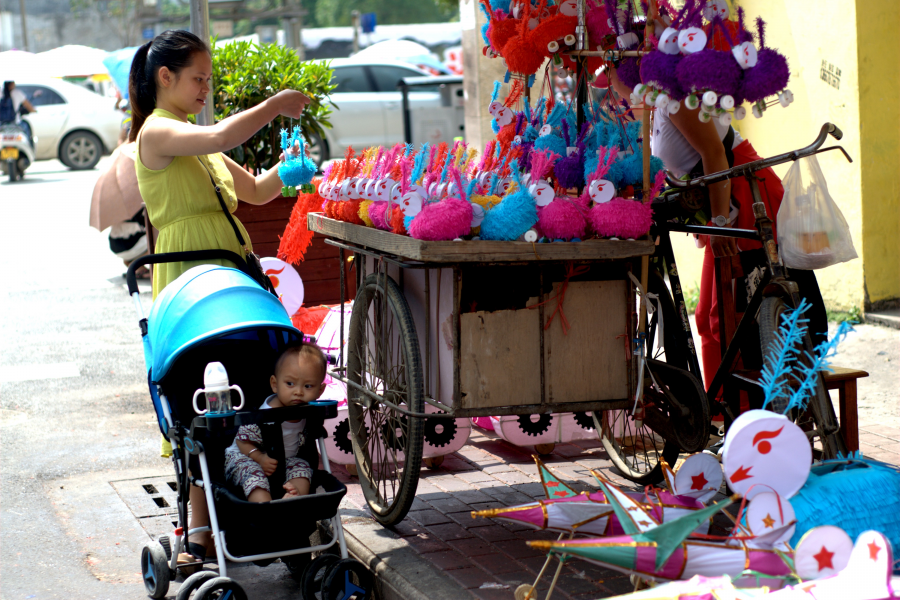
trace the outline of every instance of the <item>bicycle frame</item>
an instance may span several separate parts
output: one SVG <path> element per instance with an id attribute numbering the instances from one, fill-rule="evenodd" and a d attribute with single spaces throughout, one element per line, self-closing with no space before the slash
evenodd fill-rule
<path id="1" fill-rule="evenodd" d="M 688 370 L 703 381 L 669 233 L 678 232 L 756 240 L 762 243 L 768 268 L 756 289 L 723 355 L 721 364 L 708 388 L 708 398 L 717 399 L 720 390 L 725 387 L 739 357 L 739 343 L 751 328 L 764 297 L 776 295 L 782 297 L 792 308 L 800 304 L 799 287 L 791 279 L 779 252 L 771 218 L 766 213 L 755 172 L 773 166 L 839 148 L 850 162 L 853 161 L 841 146 L 819 149 L 829 134 L 840 140 L 843 133 L 835 126 L 826 122 L 822 127 L 816 141 L 808 147 L 735 167 L 731 169 L 687 181 L 668 179 L 670 185 L 680 191 L 667 196 L 664 203 L 671 206 L 675 203 L 684 206 L 686 200 L 696 208 L 696 191 L 717 182 L 740 177 L 747 179 L 752 195 L 756 230 L 713 227 L 654 220 L 651 236 L 658 236 L 658 246 L 654 257 L 662 259 L 671 284 L 675 305 L 687 336 L 688 354 Z M 739 397 L 732 395 L 720 403 L 728 425 L 740 414 Z M 817 424 L 825 429 L 813 432 L 825 437 L 838 431 L 838 425 L 829 416 L 834 412 L 817 408 L 826 423 Z M 816 402 L 821 402 L 828 398 L 821 375 L 819 376 Z M 813 349 L 809 336 L 805 336 L 805 350 L 811 353 Z"/>

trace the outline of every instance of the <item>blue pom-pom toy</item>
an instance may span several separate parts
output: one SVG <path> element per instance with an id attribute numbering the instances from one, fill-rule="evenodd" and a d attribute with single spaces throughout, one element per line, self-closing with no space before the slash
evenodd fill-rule
<path id="1" fill-rule="evenodd" d="M 300 126 L 293 128 L 293 134 L 289 136 L 287 130 L 281 130 L 281 147 L 285 154 L 285 161 L 279 166 L 278 173 L 281 180 L 287 187 L 297 187 L 310 183 L 317 169 L 315 164 L 305 153 L 306 142 L 301 135 Z M 299 154 L 294 156 L 289 150 L 295 143 L 299 143 Z"/>

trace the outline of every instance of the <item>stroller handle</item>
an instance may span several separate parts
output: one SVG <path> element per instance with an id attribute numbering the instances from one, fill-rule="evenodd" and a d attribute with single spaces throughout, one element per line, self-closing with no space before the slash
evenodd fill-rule
<path id="1" fill-rule="evenodd" d="M 155 264 L 190 261 L 217 260 L 227 260 L 233 262 L 237 268 L 252 278 L 242 257 L 231 251 L 219 249 L 166 253 L 145 255 L 132 262 L 129 266 L 126 274 L 126 278 L 129 295 L 133 295 L 139 292 L 136 276 L 136 270 L 146 264 Z"/>

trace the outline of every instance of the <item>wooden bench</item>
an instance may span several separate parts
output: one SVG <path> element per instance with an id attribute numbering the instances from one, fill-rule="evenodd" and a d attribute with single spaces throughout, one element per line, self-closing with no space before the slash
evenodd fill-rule
<path id="1" fill-rule="evenodd" d="M 824 382 L 827 390 L 837 389 L 839 394 L 839 422 L 840 430 L 848 450 L 852 452 L 859 450 L 858 416 L 857 407 L 857 379 L 870 376 L 868 372 L 849 368 L 833 366 L 833 373 L 824 373 Z"/>
<path id="2" fill-rule="evenodd" d="M 839 427 L 849 452 L 859 451 L 857 392 L 857 379 L 870 376 L 865 371 L 842 367 L 833 367 L 834 373 L 824 373 L 824 382 L 827 390 L 837 389 L 839 394 Z M 742 277 L 744 273 L 738 256 L 715 258 L 715 276 L 717 280 L 718 304 L 718 311 L 720 327 L 720 344 L 723 357 L 733 337 L 741 315 L 734 312 L 734 279 Z M 754 380 L 758 380 L 758 374 L 755 375 Z"/>

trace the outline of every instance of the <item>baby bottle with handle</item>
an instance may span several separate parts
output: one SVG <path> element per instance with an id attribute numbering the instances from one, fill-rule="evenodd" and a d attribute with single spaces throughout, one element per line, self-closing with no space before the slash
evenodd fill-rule
<path id="1" fill-rule="evenodd" d="M 197 414 L 206 415 L 207 419 L 212 418 L 229 416 L 242 409 L 244 405 L 244 397 L 241 388 L 236 385 L 229 385 L 228 374 L 221 362 L 212 362 L 207 365 L 204 374 L 204 387 L 195 391 L 193 398 L 193 408 Z M 237 407 L 232 407 L 231 398 L 231 390 L 237 391 L 241 400 Z M 202 392 L 206 397 L 207 409 L 201 410 L 198 405 L 198 397 Z"/>

